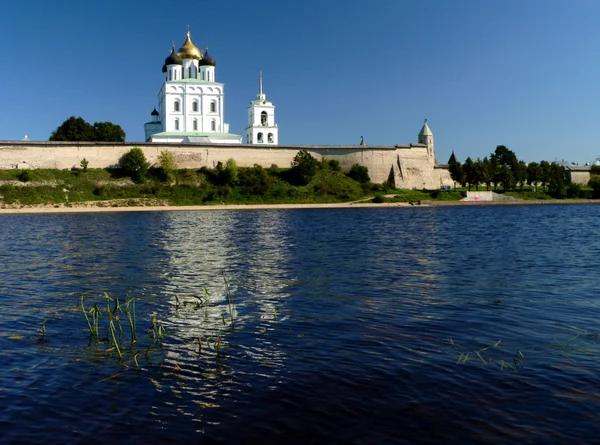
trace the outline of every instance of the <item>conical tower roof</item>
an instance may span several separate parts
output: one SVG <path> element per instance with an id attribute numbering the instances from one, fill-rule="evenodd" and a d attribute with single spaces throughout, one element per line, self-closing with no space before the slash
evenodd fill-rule
<path id="1" fill-rule="evenodd" d="M 427 119 L 425 119 L 425 121 L 421 130 L 419 133 L 419 136 L 433 136 L 433 134 L 430 129 L 427 123 Z"/>

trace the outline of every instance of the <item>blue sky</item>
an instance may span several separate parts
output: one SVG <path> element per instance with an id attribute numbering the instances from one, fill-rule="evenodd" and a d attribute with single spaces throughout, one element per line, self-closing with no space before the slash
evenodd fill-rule
<path id="1" fill-rule="evenodd" d="M 506 0 L 502 1 L 462 0 L 403 1 L 399 0 L 219 0 L 143 0 L 31 0 L 3 4 L 0 50 L 3 55 L 0 77 L 0 138 L 45 140 L 69 115 L 80 116 L 89 122 L 110 121 L 124 127 L 128 141 L 143 141 L 143 127 L 156 103 L 162 78 L 161 69 L 174 39 L 177 49 L 184 41 L 188 23 L 196 46 L 208 46 L 217 63 L 217 80 L 225 83 L 225 116 L 233 133 L 244 134 L 248 102 L 256 97 L 258 72 L 263 69 L 265 94 L 275 104 L 281 144 L 358 144 L 362 135 L 369 145 L 390 145 L 414 142 L 425 117 L 435 136 L 437 161 L 446 162 L 453 148 L 460 160 L 486 156 L 502 143 L 526 161 L 563 159 L 583 163 L 600 156 L 600 58 L 597 54 L 600 47 L 600 2 L 593 0 Z"/>

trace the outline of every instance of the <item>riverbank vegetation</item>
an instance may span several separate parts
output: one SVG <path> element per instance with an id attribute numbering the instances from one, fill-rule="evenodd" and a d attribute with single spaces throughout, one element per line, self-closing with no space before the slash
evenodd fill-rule
<path id="1" fill-rule="evenodd" d="M 592 189 L 596 198 L 600 197 L 600 168 L 592 168 L 590 182 L 586 188 L 572 182 L 570 175 L 562 164 L 546 161 L 525 163 L 517 158 L 516 154 L 503 145 L 499 145 L 489 157 L 473 160 L 468 156 L 463 163 L 459 162 L 453 152 L 448 162 L 450 175 L 455 184 L 467 190 L 477 190 L 481 187 L 487 190 L 501 191 L 511 196 L 523 199 L 555 199 L 587 197 L 585 192 Z M 597 184 L 596 189 L 593 184 Z"/>
<path id="2" fill-rule="evenodd" d="M 306 151 L 299 151 L 290 166 L 282 169 L 276 165 L 266 168 L 256 165 L 252 167 L 239 167 L 232 158 L 224 163 L 217 163 L 214 168 L 180 169 L 171 153 L 163 150 L 154 166 L 149 163 L 140 148 L 133 148 L 122 157 L 118 166 L 106 169 L 90 169 L 86 158 L 81 161 L 80 168 L 69 170 L 0 170 L 0 205 L 29 205 L 50 204 L 71 206 L 75 203 L 90 202 L 95 204 L 108 203 L 113 206 L 144 205 L 285 204 L 333 203 L 358 201 L 415 203 L 425 201 L 457 201 L 464 197 L 465 191 L 484 187 L 517 199 L 538 200 L 585 197 L 584 193 L 600 195 L 600 168 L 592 171 L 591 187 L 582 187 L 571 183 L 569 175 L 558 165 L 546 163 L 524 165 L 505 147 L 499 146 L 489 159 L 459 163 L 453 154 L 450 160 L 450 171 L 456 187 L 452 190 L 397 190 L 390 183 L 372 184 L 367 167 L 356 164 L 344 173 L 336 160 L 317 160 Z"/>

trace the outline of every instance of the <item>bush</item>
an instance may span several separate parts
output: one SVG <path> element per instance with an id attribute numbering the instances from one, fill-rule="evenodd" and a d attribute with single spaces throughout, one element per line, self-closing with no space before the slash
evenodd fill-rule
<path id="1" fill-rule="evenodd" d="M 23 182 L 28 182 L 32 180 L 32 175 L 30 171 L 28 170 L 22 170 L 17 176 L 18 179 Z"/>
<path id="2" fill-rule="evenodd" d="M 217 165 L 216 171 L 217 173 L 217 181 L 218 185 L 222 185 L 233 186 L 237 185 L 239 181 L 238 174 L 238 168 L 236 162 L 231 158 L 226 161 L 225 167 L 220 161 Z"/>
<path id="3" fill-rule="evenodd" d="M 566 193 L 567 198 L 578 198 L 580 195 L 581 189 L 580 185 L 572 183 L 567 186 Z"/>
<path id="4" fill-rule="evenodd" d="M 273 181 L 265 169 L 255 163 L 254 167 L 246 169 L 240 170 L 239 175 L 239 179 L 243 194 L 248 195 L 265 195 L 270 191 Z"/>
<path id="5" fill-rule="evenodd" d="M 370 178 L 368 172 L 368 168 L 359 164 L 354 164 L 351 168 L 348 174 L 349 177 L 360 183 L 366 183 L 370 181 Z"/>
<path id="6" fill-rule="evenodd" d="M 126 174 L 130 176 L 134 181 L 138 182 L 143 181 L 149 169 L 150 165 L 141 149 L 137 147 L 134 147 L 123 155 L 119 163 L 120 166 Z"/>
<path id="7" fill-rule="evenodd" d="M 300 150 L 296 155 L 291 163 L 290 178 L 291 182 L 296 185 L 305 185 L 309 183 L 316 174 L 318 162 L 307 150 Z"/>
<path id="8" fill-rule="evenodd" d="M 160 171 L 163 181 L 170 183 L 174 181 L 175 177 L 175 172 L 178 167 L 173 155 L 170 151 L 164 150 L 159 154 L 158 159 L 158 163 Z"/>

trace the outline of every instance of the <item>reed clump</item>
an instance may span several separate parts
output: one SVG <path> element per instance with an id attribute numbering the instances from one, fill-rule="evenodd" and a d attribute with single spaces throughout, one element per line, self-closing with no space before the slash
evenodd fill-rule
<path id="1" fill-rule="evenodd" d="M 104 344 L 103 352 L 109 355 L 116 354 L 120 362 L 127 358 L 131 358 L 135 364 L 136 368 L 140 369 L 138 358 L 142 351 L 134 348 L 138 343 L 136 307 L 136 297 L 127 298 L 123 303 L 119 298 L 114 298 L 104 291 L 101 295 L 106 306 L 103 311 L 101 303 L 95 302 L 90 305 L 86 305 L 86 299 L 92 294 L 88 292 L 81 295 L 80 300 L 80 306 L 89 330 L 90 342 L 98 348 Z M 146 358 L 154 347 L 160 346 L 167 333 L 157 317 L 153 316 L 145 354 Z M 124 334 L 128 328 L 129 335 Z M 104 323 L 100 320 L 106 319 Z"/>

